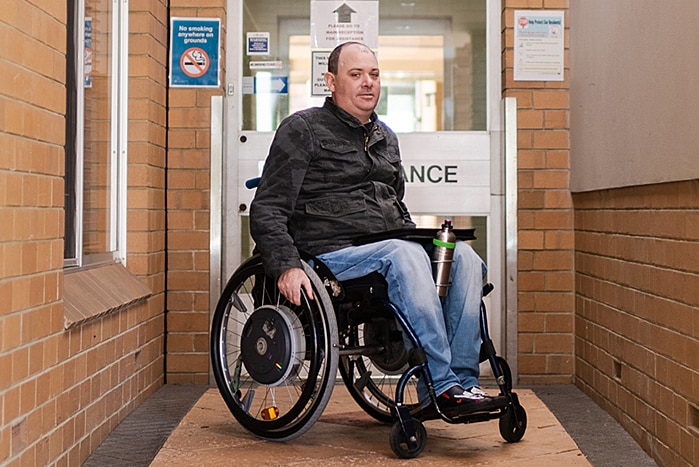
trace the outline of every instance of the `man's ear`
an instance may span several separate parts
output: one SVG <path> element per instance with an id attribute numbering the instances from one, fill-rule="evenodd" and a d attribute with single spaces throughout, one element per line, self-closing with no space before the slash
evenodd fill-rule
<path id="1" fill-rule="evenodd" d="M 335 78 L 334 74 L 330 72 L 326 72 L 324 76 L 324 80 L 326 85 L 329 89 L 331 92 L 335 92 Z"/>

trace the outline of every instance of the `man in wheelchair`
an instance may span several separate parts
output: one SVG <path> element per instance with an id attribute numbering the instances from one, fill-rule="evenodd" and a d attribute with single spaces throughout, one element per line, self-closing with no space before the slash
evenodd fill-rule
<path id="1" fill-rule="evenodd" d="M 276 132 L 251 209 L 251 231 L 268 275 L 275 279 L 282 294 L 295 305 L 301 304 L 301 288 L 312 299 L 312 286 L 302 268 L 299 250 L 313 255 L 323 262 L 341 282 L 377 271 L 386 278 L 389 298 L 414 330 L 426 354 L 440 411 L 447 413 L 488 410 L 497 402 L 478 387 L 480 345 L 479 312 L 486 269 L 484 263 L 466 242 L 457 242 L 451 274 L 452 285 L 447 296 L 440 299 L 435 288 L 429 255 L 421 244 L 399 239 L 387 239 L 357 246 L 353 240 L 362 235 L 415 227 L 403 199 L 405 189 L 397 137 L 377 116 L 374 110 L 379 99 L 380 75 L 376 57 L 367 46 L 352 41 L 338 46 L 329 57 L 325 81 L 332 94 L 321 108 L 305 109 L 286 118 Z M 420 403 L 425 406 L 431 402 L 423 381 L 418 384 Z"/>

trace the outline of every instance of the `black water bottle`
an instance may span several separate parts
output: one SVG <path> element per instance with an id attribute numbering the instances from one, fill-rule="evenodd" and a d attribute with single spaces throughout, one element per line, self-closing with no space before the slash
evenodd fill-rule
<path id="1" fill-rule="evenodd" d="M 433 250 L 431 258 L 432 262 L 432 271 L 437 291 L 440 297 L 446 296 L 450 285 L 450 274 L 456 242 L 456 237 L 454 233 L 451 220 L 445 219 L 440 229 L 436 234 L 433 240 Z"/>

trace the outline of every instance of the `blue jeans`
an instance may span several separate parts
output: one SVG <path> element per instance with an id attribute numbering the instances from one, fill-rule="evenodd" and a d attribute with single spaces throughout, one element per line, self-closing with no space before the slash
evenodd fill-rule
<path id="1" fill-rule="evenodd" d="M 435 391 L 437 396 L 457 383 L 467 388 L 478 384 L 480 342 L 479 313 L 486 266 L 469 244 L 462 241 L 457 242 L 451 270 L 452 284 L 446 297 L 440 298 L 437 293 L 431 269 L 430 259 L 425 249 L 418 243 L 402 240 L 392 239 L 365 245 L 349 247 L 317 256 L 340 281 L 357 278 L 378 270 L 387 280 L 389 299 L 401 312 L 406 320 L 413 329 L 426 353 Z M 418 384 L 420 403 L 424 404 L 429 400 L 424 384 Z"/>

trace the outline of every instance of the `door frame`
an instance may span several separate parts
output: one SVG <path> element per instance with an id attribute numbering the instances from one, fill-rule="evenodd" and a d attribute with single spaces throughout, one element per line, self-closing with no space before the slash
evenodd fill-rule
<path id="1" fill-rule="evenodd" d="M 488 298 L 490 328 L 493 340 L 499 344 L 499 353 L 508 359 L 514 378 L 517 382 L 517 196 L 516 167 L 517 133 L 516 102 L 513 98 L 501 99 L 501 0 L 487 0 L 486 5 L 486 30 L 487 52 L 486 62 L 487 132 L 490 136 L 490 213 L 488 217 L 488 265 L 498 264 L 498 277 L 489 276 L 489 280 L 499 286 L 500 293 Z M 242 95 L 243 70 L 241 57 L 244 53 L 243 28 L 243 0 L 228 0 L 227 7 L 225 57 L 226 62 L 225 99 L 218 96 L 212 97 L 210 240 L 210 314 L 214 312 L 218 298 L 228 276 L 239 263 L 242 243 L 239 233 L 242 225 L 240 212 L 242 187 L 235 186 L 241 178 L 237 164 L 230 163 L 230 158 L 239 159 L 240 139 L 269 138 L 269 134 L 242 131 Z M 496 217 L 501 220 L 498 227 L 493 222 Z"/>

